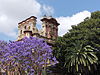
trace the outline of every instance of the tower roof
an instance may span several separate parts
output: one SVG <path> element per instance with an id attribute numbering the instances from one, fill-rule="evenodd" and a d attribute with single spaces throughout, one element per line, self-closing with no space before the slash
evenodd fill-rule
<path id="1" fill-rule="evenodd" d="M 23 20 L 23 21 L 18 23 L 19 25 L 25 23 L 25 22 L 30 20 L 31 19 L 38 19 L 34 16 L 32 16 L 30 17 L 25 20 Z"/>
<path id="2" fill-rule="evenodd" d="M 45 21 L 51 23 L 58 25 L 60 25 L 55 18 L 54 18 L 50 16 L 44 16 L 41 20 L 41 21 Z"/>

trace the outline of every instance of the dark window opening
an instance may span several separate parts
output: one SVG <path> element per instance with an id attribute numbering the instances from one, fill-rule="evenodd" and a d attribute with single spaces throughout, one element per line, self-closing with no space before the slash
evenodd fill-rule
<path id="1" fill-rule="evenodd" d="M 26 29 L 26 25 L 24 28 Z"/>
<path id="2" fill-rule="evenodd" d="M 20 34 L 22 34 L 22 30 L 21 29 Z"/>
<path id="3" fill-rule="evenodd" d="M 30 26 L 27 28 L 30 29 Z"/>

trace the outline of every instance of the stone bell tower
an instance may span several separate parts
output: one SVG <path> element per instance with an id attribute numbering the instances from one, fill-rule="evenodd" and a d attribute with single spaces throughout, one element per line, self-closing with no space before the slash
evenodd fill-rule
<path id="1" fill-rule="evenodd" d="M 41 19 L 42 23 L 42 33 L 41 31 L 42 36 L 47 37 L 49 39 L 56 39 L 58 36 L 58 27 L 59 23 L 57 22 L 55 18 L 53 18 L 50 16 L 45 16 Z"/>
<path id="2" fill-rule="evenodd" d="M 33 16 L 29 17 L 31 18 L 28 18 L 25 20 L 19 23 L 18 24 L 18 40 L 19 40 L 25 37 L 28 37 L 33 36 L 31 35 L 38 32 L 38 29 L 36 27 L 36 20 L 37 18 Z"/>
<path id="3" fill-rule="evenodd" d="M 18 36 L 17 40 L 20 40 L 25 37 L 31 37 L 29 36 L 41 38 L 45 39 L 45 41 L 49 42 L 47 43 L 52 43 L 58 36 L 58 28 L 59 24 L 56 20 L 56 19 L 50 16 L 45 16 L 41 19 L 42 23 L 42 29 L 40 30 L 39 31 L 36 27 L 36 20 L 37 18 L 33 16 L 30 17 L 23 21 L 19 23 L 18 24 Z"/>

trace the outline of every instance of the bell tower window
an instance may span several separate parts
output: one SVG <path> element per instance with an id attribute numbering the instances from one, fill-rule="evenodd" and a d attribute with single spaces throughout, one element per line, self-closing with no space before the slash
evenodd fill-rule
<path id="1" fill-rule="evenodd" d="M 24 28 L 26 29 L 26 25 Z"/>
<path id="2" fill-rule="evenodd" d="M 32 29 L 35 30 L 35 28 Z"/>
<path id="3" fill-rule="evenodd" d="M 20 34 L 22 34 L 22 30 L 21 29 Z"/>
<path id="4" fill-rule="evenodd" d="M 30 26 L 27 28 L 30 29 Z"/>

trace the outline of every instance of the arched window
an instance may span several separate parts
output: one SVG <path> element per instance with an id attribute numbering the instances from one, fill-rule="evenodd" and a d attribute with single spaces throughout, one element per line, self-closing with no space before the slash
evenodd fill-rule
<path id="1" fill-rule="evenodd" d="M 35 28 L 32 29 L 35 30 Z"/>
<path id="2" fill-rule="evenodd" d="M 30 29 L 30 26 L 27 28 Z"/>
<path id="3" fill-rule="evenodd" d="M 26 25 L 24 28 L 26 29 Z"/>
<path id="4" fill-rule="evenodd" d="M 44 28 L 44 24 L 42 27 Z"/>
<path id="5" fill-rule="evenodd" d="M 20 34 L 22 34 L 22 30 L 21 29 Z"/>

